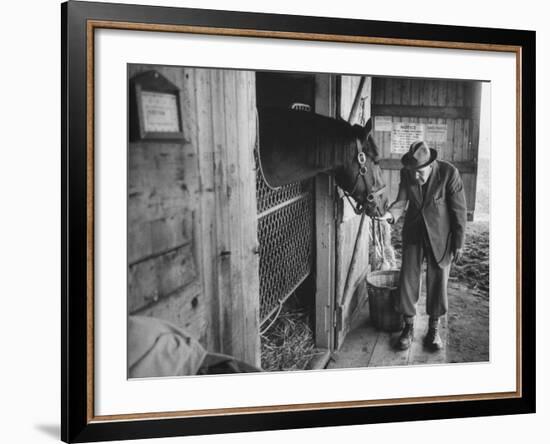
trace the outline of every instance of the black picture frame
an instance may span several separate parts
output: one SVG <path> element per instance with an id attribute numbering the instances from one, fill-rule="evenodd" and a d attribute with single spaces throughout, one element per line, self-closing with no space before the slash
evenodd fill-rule
<path id="1" fill-rule="evenodd" d="M 82 442 L 299 428 L 530 413 L 535 411 L 535 249 L 535 31 L 526 31 L 282 15 L 70 1 L 61 5 L 62 41 L 62 125 L 62 215 L 62 314 L 61 435 L 64 442 Z M 518 139 L 519 182 L 517 199 L 520 204 L 518 269 L 520 278 L 517 293 L 529 296 L 521 298 L 518 312 L 519 392 L 492 398 L 446 399 L 428 399 L 423 402 L 401 402 L 395 399 L 382 405 L 338 406 L 304 410 L 299 406 L 272 411 L 260 410 L 186 417 L 152 415 L 147 418 L 94 418 L 90 376 L 94 370 L 89 357 L 94 331 L 93 322 L 93 158 L 88 148 L 94 144 L 89 122 L 94 117 L 90 99 L 89 79 L 93 74 L 93 52 L 90 48 L 94 28 L 91 23 L 118 23 L 128 30 L 135 24 L 155 24 L 169 29 L 174 26 L 235 30 L 236 35 L 258 32 L 282 38 L 296 34 L 343 42 L 365 37 L 381 44 L 427 45 L 446 48 L 473 45 L 490 48 L 494 45 L 506 45 L 517 49 L 520 60 L 517 73 L 520 80 L 518 118 L 521 130 Z"/>

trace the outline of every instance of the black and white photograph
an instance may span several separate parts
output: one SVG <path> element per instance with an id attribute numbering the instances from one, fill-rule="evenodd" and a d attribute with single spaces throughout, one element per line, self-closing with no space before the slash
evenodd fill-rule
<path id="1" fill-rule="evenodd" d="M 127 372 L 128 379 L 259 372 L 322 371 L 375 367 L 453 365 L 490 362 L 490 194 L 491 174 L 490 81 L 462 79 L 227 69 L 128 63 L 127 68 L 128 107 L 127 186 Z"/>
<path id="2" fill-rule="evenodd" d="M 515 443 L 547 434 L 550 415 L 549 299 L 544 277 L 550 264 L 549 149 L 545 130 L 550 120 L 550 29 L 544 3 L 527 0 L 513 6 L 470 0 L 447 4 L 435 0 L 372 2 L 169 0 L 34 0 L 2 3 L 2 147 L 0 185 L 2 192 L 1 252 L 2 422 L 0 441 L 11 444 L 130 442 L 206 444 L 356 443 L 413 444 Z"/>

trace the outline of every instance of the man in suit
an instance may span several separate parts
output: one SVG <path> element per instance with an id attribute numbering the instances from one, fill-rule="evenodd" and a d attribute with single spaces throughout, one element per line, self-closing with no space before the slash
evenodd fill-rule
<path id="1" fill-rule="evenodd" d="M 401 159 L 403 167 L 400 172 L 400 183 L 397 198 L 382 218 L 392 223 L 398 220 L 405 211 L 405 219 L 402 232 L 403 250 L 400 278 L 399 298 L 397 310 L 404 315 L 405 325 L 396 344 L 397 348 L 403 350 L 409 348 L 414 338 L 414 321 L 416 313 L 416 304 L 420 296 L 422 267 L 423 261 L 427 264 L 426 283 L 427 293 L 426 310 L 429 317 L 429 327 L 423 343 L 429 350 L 434 351 L 441 349 L 442 343 L 439 333 L 439 318 L 447 312 L 447 286 L 451 262 L 459 261 L 464 243 L 466 220 L 466 204 L 462 180 L 456 167 L 448 162 L 437 159 L 437 151 L 430 149 L 424 141 L 418 141 L 411 144 L 410 149 Z"/>

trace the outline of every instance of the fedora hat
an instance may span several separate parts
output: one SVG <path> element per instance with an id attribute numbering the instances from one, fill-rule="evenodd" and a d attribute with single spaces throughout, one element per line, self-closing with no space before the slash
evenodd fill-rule
<path id="1" fill-rule="evenodd" d="M 437 151 L 428 147 L 424 141 L 416 141 L 411 144 L 408 152 L 403 155 L 401 159 L 402 164 L 405 168 L 414 170 L 422 168 L 432 163 L 437 157 Z"/>

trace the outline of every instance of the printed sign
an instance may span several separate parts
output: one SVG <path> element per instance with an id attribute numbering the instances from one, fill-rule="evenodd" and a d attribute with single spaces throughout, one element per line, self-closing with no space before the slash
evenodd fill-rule
<path id="1" fill-rule="evenodd" d="M 374 119 L 374 130 L 377 131 L 392 131 L 392 117 L 390 116 L 375 116 Z"/>
<path id="2" fill-rule="evenodd" d="M 425 129 L 424 124 L 418 123 L 395 122 L 393 126 L 391 134 L 391 153 L 403 154 L 407 152 L 412 143 L 419 140 L 424 140 Z"/>
<path id="3" fill-rule="evenodd" d="M 142 103 L 144 126 L 145 131 L 150 132 L 176 132 L 180 131 L 177 103 L 177 97 L 175 94 L 144 91 L 142 93 Z"/>
<path id="4" fill-rule="evenodd" d="M 447 141 L 447 124 L 425 124 L 425 137 L 427 142 L 436 143 L 443 143 Z"/>

